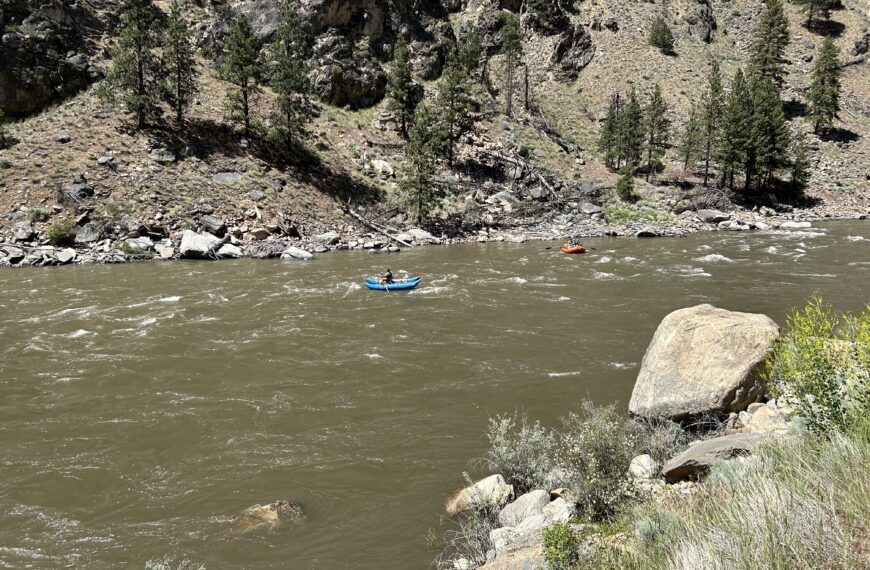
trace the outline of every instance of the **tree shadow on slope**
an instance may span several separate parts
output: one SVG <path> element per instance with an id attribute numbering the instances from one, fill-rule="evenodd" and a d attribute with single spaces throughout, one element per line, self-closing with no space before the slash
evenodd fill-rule
<path id="1" fill-rule="evenodd" d="M 378 200 L 381 193 L 378 188 L 352 176 L 349 172 L 324 162 L 318 155 L 301 144 L 280 148 L 256 131 L 248 137 L 244 137 L 232 126 L 211 119 L 191 118 L 185 125 L 183 132 L 166 125 L 149 128 L 146 134 L 154 146 L 162 146 L 175 152 L 180 158 L 194 157 L 204 162 L 212 163 L 219 159 L 253 158 L 261 161 L 303 183 L 310 185 L 322 193 L 342 202 L 370 203 Z"/>
<path id="2" fill-rule="evenodd" d="M 856 142 L 860 139 L 860 134 L 845 128 L 836 127 L 831 129 L 821 137 L 824 140 L 848 144 Z"/>
<path id="3" fill-rule="evenodd" d="M 804 25 L 808 30 L 818 34 L 835 38 L 838 38 L 842 36 L 845 30 L 845 26 L 843 23 L 829 19 L 827 20 L 814 20 L 808 27 L 805 23 Z"/>

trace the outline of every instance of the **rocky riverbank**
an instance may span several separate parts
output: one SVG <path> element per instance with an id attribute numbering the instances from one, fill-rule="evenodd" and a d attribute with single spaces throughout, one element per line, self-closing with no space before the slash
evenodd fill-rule
<path id="1" fill-rule="evenodd" d="M 302 237 L 278 224 L 256 224 L 256 218 L 249 224 L 232 225 L 211 213 L 213 209 L 206 205 L 199 207 L 194 227 L 177 233 L 162 226 L 159 219 L 141 220 L 125 213 L 111 226 L 94 224 L 86 212 L 60 230 L 49 212 L 21 209 L 8 235 L 0 235 L 0 267 L 15 267 L 119 263 L 145 260 L 271 258 L 306 260 L 331 251 L 364 250 L 374 253 L 396 253 L 407 247 L 464 243 L 510 242 L 521 243 L 530 240 L 562 240 L 587 237 L 677 237 L 705 231 L 798 230 L 811 228 L 814 222 L 842 219 L 866 219 L 870 209 L 862 204 L 775 210 L 767 207 L 724 211 L 710 208 L 688 210 L 675 214 L 648 207 L 602 207 L 590 202 L 570 204 L 567 212 L 547 221 L 516 218 L 510 227 L 486 228 L 471 232 L 435 233 L 418 228 L 372 232 L 360 224 L 347 223 L 312 236 Z"/>
<path id="2" fill-rule="evenodd" d="M 704 490 L 704 475 L 722 461 L 746 461 L 764 445 L 803 436 L 808 428 L 787 399 L 771 399 L 762 373 L 770 353 L 780 336 L 779 327 L 766 315 L 732 312 L 704 304 L 672 312 L 660 324 L 645 354 L 629 406 L 631 416 L 642 425 L 674 433 L 677 425 L 689 426 L 685 443 L 678 445 L 671 441 L 664 448 L 652 446 L 649 452 L 635 456 L 608 494 L 619 492 L 637 503 L 687 502 Z M 455 569 L 517 570 L 552 566 L 553 547 L 546 539 L 547 530 L 559 525 L 574 534 L 576 560 L 591 560 L 605 542 L 611 546 L 628 540 L 623 531 L 605 536 L 596 530 L 602 525 L 589 521 L 588 488 L 574 484 L 566 466 L 557 466 L 541 479 L 550 485 L 517 492 L 518 479 L 511 473 L 495 473 L 462 489 L 447 501 L 446 512 L 455 517 L 480 517 L 482 511 L 496 512 L 489 531 L 482 541 L 487 550 L 447 557 L 440 566 Z M 580 446 L 596 446 L 596 431 L 585 428 Z M 582 471 L 573 475 L 606 480 L 604 473 Z M 602 469 L 594 461 L 585 463 L 586 469 Z M 606 437 L 620 439 L 619 431 L 609 430 Z"/>

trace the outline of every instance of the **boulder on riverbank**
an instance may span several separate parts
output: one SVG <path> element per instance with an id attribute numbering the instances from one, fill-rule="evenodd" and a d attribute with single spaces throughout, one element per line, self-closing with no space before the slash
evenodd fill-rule
<path id="1" fill-rule="evenodd" d="M 677 421 L 687 420 L 705 414 L 725 415 L 743 410 L 751 403 L 758 400 L 765 392 L 761 377 L 763 362 L 779 333 L 778 326 L 766 315 L 734 312 L 704 304 L 675 311 L 666 316 L 659 326 L 644 356 L 629 404 L 629 411 L 636 416 L 668 418 Z"/>
<path id="2" fill-rule="evenodd" d="M 190 259 L 205 259 L 211 254 L 213 249 L 216 249 L 216 255 L 220 258 L 237 258 L 242 256 L 241 250 L 236 246 L 226 243 L 221 243 L 224 241 L 211 234 L 204 232 L 200 234 L 190 230 L 185 230 L 183 234 L 179 250 L 182 257 Z"/>
<path id="3" fill-rule="evenodd" d="M 667 482 L 672 483 L 688 479 L 696 479 L 708 471 L 716 461 L 731 459 L 752 454 L 763 436 L 758 434 L 742 433 L 736 433 L 703 441 L 689 448 L 680 454 L 666 462 L 662 469 L 662 473 Z"/>
<path id="4" fill-rule="evenodd" d="M 471 509 L 474 505 L 484 503 L 491 503 L 501 507 L 511 500 L 514 494 L 513 485 L 507 484 L 501 474 L 495 474 L 478 481 L 459 491 L 448 500 L 446 510 L 449 515 L 456 515 Z"/>

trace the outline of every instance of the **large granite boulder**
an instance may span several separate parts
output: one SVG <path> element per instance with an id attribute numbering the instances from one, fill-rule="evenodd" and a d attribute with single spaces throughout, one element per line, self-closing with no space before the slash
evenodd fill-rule
<path id="1" fill-rule="evenodd" d="M 530 517 L 541 514 L 543 510 L 550 502 L 550 492 L 543 490 L 533 490 L 521 496 L 511 503 L 505 506 L 499 514 L 498 519 L 502 525 L 508 527 L 515 526 Z"/>
<path id="2" fill-rule="evenodd" d="M 762 438 L 761 434 L 736 433 L 703 441 L 690 447 L 685 451 L 666 462 L 662 469 L 662 474 L 667 481 L 672 483 L 688 479 L 696 479 L 705 474 L 715 462 L 750 455 L 755 451 L 759 442 Z"/>
<path id="3" fill-rule="evenodd" d="M 507 503 L 514 495 L 513 486 L 506 483 L 501 474 L 494 474 L 471 484 L 453 495 L 448 501 L 446 507 L 447 514 L 456 515 L 466 511 L 483 502 L 495 504 L 501 506 Z"/>
<path id="4" fill-rule="evenodd" d="M 665 317 L 659 326 L 644 356 L 629 404 L 629 410 L 633 415 L 668 418 L 677 421 L 686 420 L 708 413 L 722 415 L 743 410 L 751 403 L 759 399 L 765 391 L 761 376 L 764 360 L 779 335 L 778 326 L 766 315 L 734 312 L 704 304 L 675 311 Z"/>
<path id="5" fill-rule="evenodd" d="M 199 234 L 191 230 L 187 230 L 183 233 L 179 251 L 180 255 L 184 258 L 193 259 L 205 259 L 212 253 L 212 251 L 222 240 L 214 235 L 204 232 Z M 236 246 L 226 243 L 224 243 L 217 248 L 216 255 L 220 258 L 237 258 L 242 256 L 241 250 Z"/>

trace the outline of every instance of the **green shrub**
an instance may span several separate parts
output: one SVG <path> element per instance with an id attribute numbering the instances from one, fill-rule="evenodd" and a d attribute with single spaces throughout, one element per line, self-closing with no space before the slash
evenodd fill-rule
<path id="1" fill-rule="evenodd" d="M 56 246 L 71 245 L 74 241 L 76 233 L 75 228 L 75 222 L 72 220 L 58 220 L 49 227 L 45 234 L 46 237 L 51 244 Z"/>
<path id="2" fill-rule="evenodd" d="M 563 473 L 563 484 L 569 488 L 580 514 L 593 520 L 604 520 L 612 516 L 620 506 L 632 496 L 632 490 L 626 475 L 630 462 L 638 450 L 640 441 L 635 425 L 627 418 L 617 412 L 613 406 L 597 407 L 590 402 L 585 401 L 579 414 L 571 414 L 563 420 L 564 430 L 560 435 L 558 453 L 558 464 Z"/>
<path id="3" fill-rule="evenodd" d="M 650 44 L 660 49 L 663 54 L 672 54 L 674 46 L 674 37 L 665 19 L 661 16 L 657 16 L 651 26 L 648 40 Z"/>
<path id="4" fill-rule="evenodd" d="M 530 490 L 542 488 L 548 489 L 553 482 L 547 480 L 555 468 L 553 452 L 557 438 L 552 431 L 542 426 L 537 421 L 532 423 L 525 414 L 515 414 L 510 416 L 500 415 L 490 419 L 487 435 L 490 444 L 490 448 L 484 460 L 488 468 L 503 475 L 508 483 L 513 485 L 518 496 Z"/>
<path id="5" fill-rule="evenodd" d="M 49 212 L 42 208 L 29 208 L 26 213 L 28 219 L 32 222 L 42 222 L 46 221 L 49 217 Z"/>
<path id="6" fill-rule="evenodd" d="M 786 328 L 767 360 L 767 377 L 771 393 L 793 405 L 813 431 L 820 432 L 845 429 L 847 425 L 870 411 L 870 306 L 857 316 L 836 312 L 816 294 L 803 309 L 795 311 L 789 316 Z"/>
<path id="7" fill-rule="evenodd" d="M 650 417 L 652 418 L 637 418 L 633 420 L 638 430 L 640 451 L 649 455 L 660 465 L 684 449 L 689 441 L 689 435 L 681 425 L 668 419 Z"/>
<path id="8" fill-rule="evenodd" d="M 622 200 L 628 202 L 635 202 L 638 198 L 634 191 L 634 177 L 635 173 L 634 168 L 627 166 L 623 166 L 619 171 L 620 177 L 617 182 L 616 189 L 617 196 Z"/>
<path id="9" fill-rule="evenodd" d="M 628 224 L 636 222 L 654 223 L 657 222 L 668 222 L 673 219 L 673 215 L 669 212 L 650 208 L 633 206 L 627 207 L 616 205 L 609 205 L 605 210 L 605 218 L 609 224 Z"/>
<path id="10" fill-rule="evenodd" d="M 578 551 L 579 543 L 575 534 L 569 525 L 565 523 L 559 523 L 543 529 L 544 557 L 550 568 L 554 570 L 568 570 L 579 560 Z"/>

